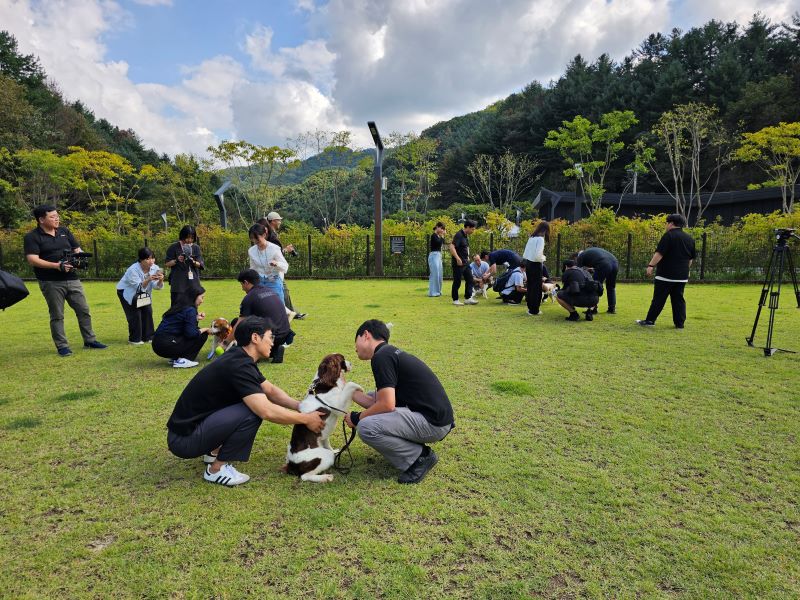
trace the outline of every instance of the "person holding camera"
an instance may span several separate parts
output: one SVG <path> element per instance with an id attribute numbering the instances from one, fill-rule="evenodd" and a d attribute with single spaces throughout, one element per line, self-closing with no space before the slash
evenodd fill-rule
<path id="1" fill-rule="evenodd" d="M 273 211 L 268 214 L 266 218 L 259 220 L 259 223 L 267 227 L 268 235 L 268 241 L 280 247 L 284 255 L 289 255 L 296 258 L 299 254 L 292 244 L 283 246 L 278 236 L 278 232 L 281 228 L 282 224 L 282 216 L 278 213 Z M 285 274 L 281 273 L 281 278 L 283 282 L 284 303 L 287 309 L 295 313 L 294 318 L 300 320 L 304 319 L 308 313 L 299 312 L 294 308 L 285 280 Z"/>
<path id="2" fill-rule="evenodd" d="M 138 250 L 138 261 L 132 264 L 127 270 L 116 286 L 117 293 L 128 323 L 129 338 L 128 343 L 136 346 L 151 342 L 154 334 L 154 326 L 152 312 L 152 289 L 163 289 L 164 274 L 155 263 L 155 257 L 153 251 L 145 247 Z"/>
<path id="3" fill-rule="evenodd" d="M 171 305 L 185 292 L 191 288 L 200 286 L 200 271 L 204 269 L 204 263 L 199 245 L 196 243 L 197 237 L 195 228 L 186 224 L 180 231 L 179 240 L 168 247 L 165 259 L 165 266 L 171 269 L 168 279 L 170 285 Z"/>
<path id="4" fill-rule="evenodd" d="M 597 305 L 599 298 L 593 280 L 584 270 L 578 267 L 576 261 L 570 259 L 563 262 L 562 287 L 556 297 L 557 302 L 570 313 L 566 320 L 571 321 L 580 321 L 580 317 L 575 308 L 580 307 L 590 308 Z M 591 312 L 587 310 L 585 317 L 587 321 L 592 321 L 593 317 Z"/>
<path id="5" fill-rule="evenodd" d="M 666 230 L 659 242 L 655 252 L 647 266 L 646 273 L 648 277 L 652 277 L 655 269 L 654 290 L 650 307 L 645 319 L 635 321 L 642 327 L 653 327 L 669 296 L 671 302 L 674 327 L 683 330 L 686 317 L 686 303 L 683 295 L 685 286 L 688 281 L 690 267 L 696 256 L 694 238 L 682 230 L 686 225 L 686 220 L 681 214 L 671 214 L 666 219 Z"/>
<path id="6" fill-rule="evenodd" d="M 79 279 L 73 254 L 82 252 L 78 243 L 68 229 L 60 226 L 60 219 L 56 207 L 51 205 L 42 205 L 34 208 L 33 215 L 37 222 L 37 227 L 24 236 L 24 252 L 28 263 L 32 266 L 40 288 L 49 308 L 51 335 L 59 355 L 63 357 L 72 355 L 64 329 L 64 305 L 66 301 L 76 314 L 85 349 L 103 349 L 108 347 L 97 340 L 92 328 L 91 316 L 83 287 Z"/>
<path id="7" fill-rule="evenodd" d="M 198 365 L 195 359 L 207 340 L 209 333 L 209 327 L 200 328 L 197 324 L 205 318 L 205 313 L 198 311 L 198 307 L 203 303 L 205 290 L 197 284 L 178 296 L 172 306 L 163 314 L 162 319 L 153 337 L 152 347 L 155 354 L 168 359 L 173 368 L 192 368 Z"/>

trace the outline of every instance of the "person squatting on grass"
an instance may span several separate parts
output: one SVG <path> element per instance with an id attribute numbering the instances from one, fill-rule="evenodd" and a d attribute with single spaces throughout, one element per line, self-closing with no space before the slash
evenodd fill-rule
<path id="1" fill-rule="evenodd" d="M 653 327 L 669 296 L 671 302 L 674 327 L 683 330 L 686 317 L 686 303 L 683 295 L 685 286 L 688 281 L 691 264 L 696 256 L 694 239 L 682 230 L 686 225 L 686 220 L 681 214 L 671 214 L 666 219 L 666 230 L 659 242 L 655 252 L 646 269 L 647 276 L 651 277 L 656 268 L 653 296 L 646 319 L 636 321 L 640 326 Z"/>
<path id="2" fill-rule="evenodd" d="M 515 305 L 520 303 L 527 293 L 527 288 L 526 265 L 523 263 L 511 271 L 510 277 L 504 288 L 500 292 L 503 303 Z"/>
<path id="3" fill-rule="evenodd" d="M 72 355 L 65 332 L 64 323 L 64 305 L 66 301 L 75 313 L 78 321 L 85 348 L 92 349 L 105 349 L 106 345 L 98 341 L 93 331 L 89 306 L 85 296 L 83 287 L 72 264 L 64 260 L 65 252 L 81 252 L 80 246 L 68 229 L 60 226 L 60 219 L 56 207 L 51 205 L 42 205 L 33 208 L 33 215 L 37 222 L 37 227 L 24 236 L 24 252 L 28 263 L 32 266 L 40 288 L 49 309 L 51 335 L 59 355 L 63 357 Z"/>
<path id="4" fill-rule="evenodd" d="M 205 313 L 196 310 L 204 300 L 205 289 L 198 285 L 177 296 L 173 305 L 163 314 L 161 322 L 156 330 L 152 343 L 154 353 L 164 358 L 170 359 L 170 364 L 176 368 L 193 368 L 199 364 L 194 360 L 208 338 L 209 327 L 199 328 L 197 323 L 205 318 Z"/>
<path id="5" fill-rule="evenodd" d="M 187 459 L 202 457 L 206 466 L 203 477 L 206 481 L 231 487 L 247 482 L 251 477 L 238 471 L 230 462 L 248 462 L 257 432 L 264 419 L 279 424 L 303 424 L 316 433 L 323 429 L 325 423 L 318 412 L 299 413 L 299 403 L 278 387 L 266 380 L 257 366 L 257 362 L 270 356 L 273 344 L 272 324 L 268 320 L 257 317 L 240 318 L 234 331 L 237 344 L 197 373 L 182 392 L 167 423 L 167 441 L 169 450 L 177 457 Z"/>
<path id="6" fill-rule="evenodd" d="M 559 304 L 570 313 L 566 320 L 571 321 L 580 321 L 580 317 L 574 307 L 584 307 L 589 308 L 597 305 L 599 298 L 596 292 L 587 290 L 586 284 L 591 280 L 586 272 L 578 267 L 574 260 L 567 260 L 563 262 L 562 288 L 558 293 L 556 298 Z M 587 309 L 586 316 L 587 321 L 593 320 L 592 313 Z"/>
<path id="7" fill-rule="evenodd" d="M 353 400 L 365 409 L 361 412 L 355 411 L 345 415 L 345 422 L 356 429 L 362 441 L 377 451 L 401 472 L 398 479 L 399 484 L 419 483 L 439 459 L 427 444 L 442 440 L 455 426 L 452 406 L 440 381 L 427 365 L 418 358 L 388 344 L 390 334 L 386 324 L 378 320 L 367 320 L 358 328 L 355 338 L 356 355 L 362 360 L 370 360 L 377 391 L 370 394 L 355 392 Z"/>
<path id="8" fill-rule="evenodd" d="M 487 261 L 489 253 L 488 251 L 484 251 L 475 255 L 470 266 L 472 272 L 475 294 L 481 293 L 484 298 L 488 298 L 487 291 L 492 282 L 492 275 L 490 271 L 490 267 Z"/>
<path id="9" fill-rule="evenodd" d="M 476 228 L 476 222 L 468 219 L 464 223 L 463 228 L 454 235 L 449 247 L 452 260 L 453 282 L 451 290 L 451 294 L 454 305 L 459 305 L 466 304 L 470 305 L 479 303 L 473 297 L 474 284 L 470 265 L 468 236 L 472 234 Z M 463 278 L 465 282 L 464 299 L 463 303 L 458 300 L 459 289 Z"/>
<path id="10" fill-rule="evenodd" d="M 619 264 L 617 258 L 610 252 L 604 249 L 597 247 L 589 247 L 582 251 L 572 255 L 570 258 L 576 261 L 577 266 L 583 268 L 591 268 L 594 280 L 604 284 L 608 305 L 607 313 L 614 314 L 616 311 L 616 284 L 619 268 Z M 597 314 L 598 310 L 597 306 L 590 308 L 591 314 Z"/>
<path id="11" fill-rule="evenodd" d="M 282 363 L 285 349 L 284 344 L 291 345 L 296 333 L 291 329 L 285 308 L 279 297 L 270 288 L 260 285 L 260 276 L 254 269 L 247 269 L 239 273 L 237 279 L 240 283 L 242 291 L 246 294 L 240 306 L 240 317 L 255 316 L 267 319 L 273 324 L 272 332 L 275 339 L 270 357 L 273 363 Z"/>
<path id="12" fill-rule="evenodd" d="M 148 302 L 141 306 L 137 306 L 137 294 L 144 292 L 150 296 L 154 289 L 163 289 L 164 273 L 157 268 L 153 251 L 145 247 L 138 250 L 138 260 L 129 267 L 116 286 L 117 294 L 126 317 L 128 324 L 128 343 L 132 345 L 141 345 L 151 342 L 154 335 L 154 326 L 151 299 L 147 298 Z"/>

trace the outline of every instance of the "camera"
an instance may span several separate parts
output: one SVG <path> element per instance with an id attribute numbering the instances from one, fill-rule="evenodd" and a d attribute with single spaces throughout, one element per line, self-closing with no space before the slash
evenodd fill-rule
<path id="1" fill-rule="evenodd" d="M 61 261 L 61 271 L 65 270 L 63 265 L 68 264 L 74 269 L 79 270 L 84 270 L 89 268 L 89 258 L 93 256 L 93 253 L 81 252 L 75 252 L 71 250 L 64 250 Z"/>
<path id="2" fill-rule="evenodd" d="M 795 228 L 778 228 L 774 230 L 777 240 L 787 240 L 791 237 L 794 237 L 800 239 L 800 237 L 795 234 Z"/>
<path id="3" fill-rule="evenodd" d="M 188 259 L 192 259 L 192 246 L 188 245 L 190 246 L 182 246 L 181 252 L 185 259 L 190 260 Z"/>

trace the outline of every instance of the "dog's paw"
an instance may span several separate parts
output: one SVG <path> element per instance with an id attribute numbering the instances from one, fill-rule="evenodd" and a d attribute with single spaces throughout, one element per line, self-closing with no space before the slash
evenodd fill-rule
<path id="1" fill-rule="evenodd" d="M 324 474 L 320 476 L 319 482 L 322 483 L 329 483 L 333 481 L 335 477 L 331 474 Z"/>

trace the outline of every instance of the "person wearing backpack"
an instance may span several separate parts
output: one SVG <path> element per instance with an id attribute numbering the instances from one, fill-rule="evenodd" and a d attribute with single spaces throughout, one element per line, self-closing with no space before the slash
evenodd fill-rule
<path id="1" fill-rule="evenodd" d="M 510 275 L 504 284 L 503 289 L 499 290 L 503 303 L 508 304 L 515 305 L 519 304 L 526 295 L 527 292 L 526 267 L 524 263 L 510 271 Z"/>
<path id="2" fill-rule="evenodd" d="M 575 307 L 584 307 L 589 308 L 597 305 L 599 298 L 597 290 L 597 284 L 583 269 L 579 268 L 574 260 L 567 260 L 563 262 L 562 287 L 556 297 L 558 303 L 570 313 L 566 320 L 571 321 L 581 321 Z M 592 311 L 587 310 L 585 317 L 587 321 L 593 321 Z"/>
<path id="3" fill-rule="evenodd" d="M 616 284 L 619 268 L 619 263 L 617 258 L 610 252 L 602 248 L 596 247 L 590 247 L 569 257 L 576 261 L 578 267 L 593 268 L 592 275 L 594 280 L 599 282 L 604 285 L 607 293 L 608 313 L 615 314 L 616 300 Z M 590 308 L 590 310 L 593 314 L 597 314 L 598 310 L 597 306 Z"/>

